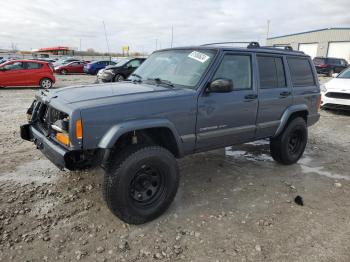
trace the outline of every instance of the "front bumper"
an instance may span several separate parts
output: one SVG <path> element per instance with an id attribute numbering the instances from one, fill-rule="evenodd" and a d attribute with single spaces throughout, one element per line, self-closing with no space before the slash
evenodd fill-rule
<path id="1" fill-rule="evenodd" d="M 350 108 L 350 99 L 345 99 L 328 97 L 324 94 L 326 93 L 322 93 L 322 96 L 321 107 L 327 108 L 331 108 L 338 109 L 336 108 L 343 109 L 347 109 L 349 106 Z"/>
<path id="2" fill-rule="evenodd" d="M 92 161 L 87 156 L 86 152 L 79 150 L 68 150 L 64 148 L 44 135 L 31 124 L 25 124 L 20 127 L 21 138 L 30 141 L 35 142 L 36 148 L 40 150 L 51 162 L 61 169 L 66 168 L 70 170 L 82 169 L 87 167 L 92 166 Z"/>
<path id="3" fill-rule="evenodd" d="M 330 68 L 325 67 L 327 68 L 317 68 L 316 66 L 316 70 L 318 74 L 329 74 L 330 70 Z"/>

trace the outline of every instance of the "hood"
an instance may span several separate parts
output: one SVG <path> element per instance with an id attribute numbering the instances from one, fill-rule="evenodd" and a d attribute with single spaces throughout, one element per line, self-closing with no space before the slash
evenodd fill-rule
<path id="1" fill-rule="evenodd" d="M 350 93 L 350 79 L 344 78 L 334 78 L 324 84 L 327 90 L 331 90 L 335 91 L 335 90 L 339 92 L 345 92 Z"/>
<path id="2" fill-rule="evenodd" d="M 129 101 L 131 97 L 139 99 L 145 98 L 145 96 L 158 94 L 159 93 L 173 93 L 177 89 L 172 89 L 165 87 L 153 85 L 128 82 L 118 82 L 116 83 L 98 84 L 90 85 L 67 87 L 54 90 L 51 90 L 48 98 L 53 99 L 51 98 L 59 99 L 63 100 L 70 104 L 75 103 L 82 102 L 86 102 L 94 100 L 96 101 L 109 98 L 118 97 L 118 101 Z"/>

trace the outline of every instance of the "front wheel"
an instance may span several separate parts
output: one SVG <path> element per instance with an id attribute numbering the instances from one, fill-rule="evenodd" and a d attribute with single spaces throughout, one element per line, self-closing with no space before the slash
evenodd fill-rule
<path id="1" fill-rule="evenodd" d="M 51 79 L 47 78 L 43 78 L 40 82 L 39 84 L 41 88 L 46 89 L 50 89 L 53 85 L 53 81 Z"/>
<path id="2" fill-rule="evenodd" d="M 103 190 L 103 194 L 109 208 L 114 214 L 126 223 L 135 224 L 141 224 L 154 219 L 161 215 L 169 206 L 173 200 L 176 194 L 179 182 L 179 173 L 177 163 L 175 157 L 165 148 L 158 146 L 131 146 L 118 156 L 112 157 L 106 169 Z"/>
<path id="3" fill-rule="evenodd" d="M 123 81 L 125 80 L 124 76 L 120 74 L 117 74 L 114 79 L 114 82 L 118 82 Z"/>
<path id="4" fill-rule="evenodd" d="M 279 162 L 283 164 L 288 165 L 296 163 L 301 157 L 305 149 L 307 142 L 308 135 L 306 123 L 304 119 L 300 117 L 297 117 L 292 120 L 289 123 L 282 133 L 276 137 L 270 139 L 270 149 L 271 155 L 275 161 Z"/>

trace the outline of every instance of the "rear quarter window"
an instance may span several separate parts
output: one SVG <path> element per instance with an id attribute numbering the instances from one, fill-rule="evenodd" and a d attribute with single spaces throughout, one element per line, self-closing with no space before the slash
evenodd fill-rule
<path id="1" fill-rule="evenodd" d="M 293 86 L 306 86 L 315 85 L 315 79 L 314 81 L 313 71 L 308 59 L 304 58 L 294 57 L 288 57 L 287 59 L 292 81 Z"/>

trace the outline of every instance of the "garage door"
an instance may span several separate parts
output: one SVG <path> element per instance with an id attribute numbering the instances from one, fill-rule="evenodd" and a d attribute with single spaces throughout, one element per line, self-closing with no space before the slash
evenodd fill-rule
<path id="1" fill-rule="evenodd" d="M 328 51 L 327 55 L 328 57 L 343 58 L 350 62 L 350 42 L 333 42 L 329 43 Z"/>
<path id="2" fill-rule="evenodd" d="M 313 58 L 317 55 L 317 51 L 318 45 L 317 43 L 302 43 L 304 44 L 299 44 L 299 50 L 304 52 L 304 53 L 308 55 L 312 58 Z"/>

